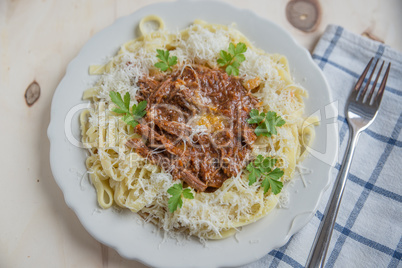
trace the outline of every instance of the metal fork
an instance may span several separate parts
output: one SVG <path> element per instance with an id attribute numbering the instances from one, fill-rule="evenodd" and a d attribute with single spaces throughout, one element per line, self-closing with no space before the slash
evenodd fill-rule
<path id="1" fill-rule="evenodd" d="M 362 88 L 366 76 L 372 64 L 374 57 L 369 62 L 352 91 L 347 101 L 345 110 L 350 132 L 349 139 L 344 158 L 333 189 L 328 203 L 325 210 L 324 215 L 316 236 L 305 267 L 324 267 L 325 259 L 337 215 L 340 205 L 347 177 L 357 142 L 362 131 L 369 127 L 374 120 L 378 112 L 385 88 L 391 64 L 390 62 L 377 92 L 374 96 L 375 89 L 385 62 L 383 62 L 369 93 L 367 94 L 371 81 L 379 60 L 377 60 L 363 89 Z"/>

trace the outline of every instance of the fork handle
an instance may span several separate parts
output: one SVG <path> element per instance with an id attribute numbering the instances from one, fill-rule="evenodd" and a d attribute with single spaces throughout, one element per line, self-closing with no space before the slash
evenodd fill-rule
<path id="1" fill-rule="evenodd" d="M 340 170 L 337 177 L 328 203 L 325 210 L 323 218 L 321 222 L 306 264 L 306 267 L 320 268 L 324 266 L 326 255 L 330 242 L 333 229 L 340 205 L 347 177 L 357 142 L 361 132 L 351 127 L 350 128 L 350 133 L 349 140 Z"/>

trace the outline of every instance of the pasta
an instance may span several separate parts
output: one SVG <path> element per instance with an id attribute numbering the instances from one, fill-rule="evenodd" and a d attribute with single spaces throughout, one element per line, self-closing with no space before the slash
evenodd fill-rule
<path id="1" fill-rule="evenodd" d="M 267 215 L 280 202 L 282 193 L 275 195 L 269 191 L 266 195 L 258 183 L 249 186 L 246 172 L 241 172 L 227 180 L 215 192 L 197 192 L 191 189 L 195 199 L 185 199 L 181 208 L 172 213 L 167 210 L 169 195 L 166 191 L 176 183 L 169 170 L 154 164 L 126 145 L 128 141 L 138 135 L 131 126 L 124 123 L 121 117 L 111 111 L 113 104 L 108 93 L 113 90 L 123 95 L 128 91 L 132 97 L 131 102 L 136 103 L 135 97 L 140 89 L 137 84 L 140 78 L 159 73 L 154 64 L 159 60 L 155 57 L 156 49 L 168 49 L 170 53 L 178 58 L 178 68 L 184 68 L 192 64 L 198 64 L 214 69 L 219 68 L 217 61 L 220 50 L 225 50 L 230 42 L 246 44 L 248 49 L 245 54 L 246 60 L 239 66 L 239 76 L 248 83 L 255 83 L 259 86 L 251 94 L 262 103 L 261 112 L 274 111 L 285 120 L 286 124 L 277 129 L 278 134 L 270 137 L 259 136 L 253 145 L 251 154 L 255 157 L 259 155 L 278 158 L 277 166 L 285 171 L 281 181 L 288 182 L 293 178 L 296 164 L 304 158 L 306 153 L 305 147 L 314 139 L 314 119 L 303 120 L 304 105 L 303 98 L 308 96 L 303 88 L 293 82 L 286 57 L 276 54 L 269 54 L 257 48 L 241 33 L 232 26 L 209 24 L 199 20 L 184 30 L 174 33 L 165 30 L 163 20 L 156 16 L 149 16 L 142 19 L 139 26 L 142 36 L 123 45 L 117 54 L 107 64 L 90 66 L 89 73 L 95 75 L 101 75 L 95 86 L 85 91 L 83 98 L 91 101 L 91 108 L 82 113 L 80 119 L 82 140 L 89 152 L 86 164 L 92 183 L 96 189 L 99 206 L 106 209 L 115 204 L 120 207 L 129 209 L 168 232 L 183 233 L 209 239 L 221 239 L 234 234 L 238 228 L 253 222 Z M 160 27 L 154 31 L 147 31 L 146 24 L 155 21 Z"/>

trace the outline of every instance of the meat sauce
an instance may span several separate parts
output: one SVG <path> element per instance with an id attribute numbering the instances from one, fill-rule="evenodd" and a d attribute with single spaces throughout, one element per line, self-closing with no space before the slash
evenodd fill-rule
<path id="1" fill-rule="evenodd" d="M 252 145 L 256 139 L 253 128 L 248 125 L 247 121 L 249 112 L 256 107 L 258 102 L 243 85 L 239 78 L 227 75 L 224 71 L 193 64 L 168 74 L 143 78 L 138 83 L 140 90 L 137 94 L 137 101 L 147 100 L 147 114 L 135 128 L 135 132 L 141 135 L 142 139 L 132 139 L 127 142 L 127 146 L 134 148 L 136 152 L 153 163 L 163 167 L 166 172 L 170 172 L 174 179 L 180 179 L 199 192 L 215 190 L 221 186 L 225 180 L 240 173 L 247 163 Z"/>

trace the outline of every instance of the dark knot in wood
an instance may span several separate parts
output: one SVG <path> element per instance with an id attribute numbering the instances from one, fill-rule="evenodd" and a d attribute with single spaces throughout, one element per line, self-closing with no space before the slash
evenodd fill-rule
<path id="1" fill-rule="evenodd" d="M 25 99 L 28 106 L 30 107 L 39 99 L 40 95 L 40 88 L 39 84 L 35 81 L 33 81 L 27 88 L 25 92 Z"/>
<path id="2" fill-rule="evenodd" d="M 318 0 L 291 0 L 286 7 L 286 12 L 287 20 L 296 28 L 302 31 L 307 32 L 311 32 L 317 29 L 321 19 L 321 15 L 322 11 Z"/>

